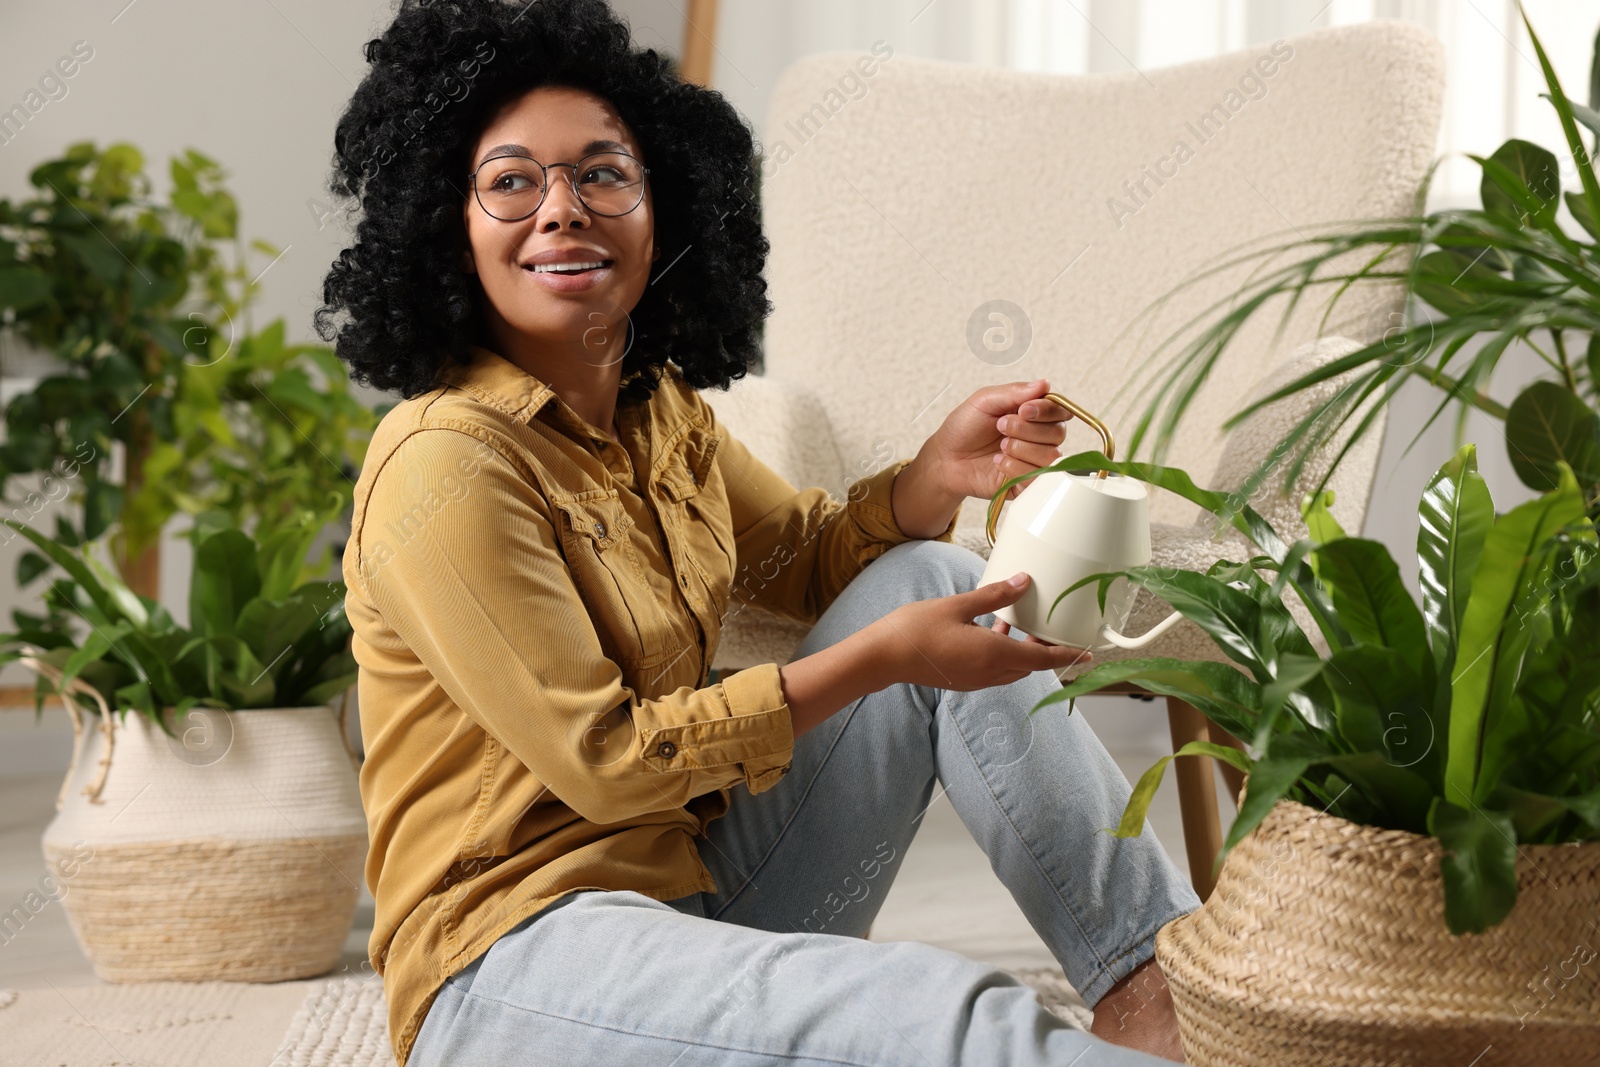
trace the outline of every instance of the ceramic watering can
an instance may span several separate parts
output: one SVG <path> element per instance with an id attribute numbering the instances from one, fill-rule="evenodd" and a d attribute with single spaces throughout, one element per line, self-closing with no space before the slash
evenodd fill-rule
<path id="1" fill-rule="evenodd" d="M 993 613 L 1016 629 L 1050 643 L 1092 650 L 1144 647 L 1184 618 L 1176 612 L 1142 635 L 1130 639 L 1119 632 L 1126 622 L 1138 589 L 1125 578 L 1116 578 L 1108 588 L 1104 615 L 1099 609 L 1095 582 L 1079 588 L 1051 608 L 1058 595 L 1088 575 L 1148 564 L 1151 556 L 1147 490 L 1142 482 L 1101 470 L 1088 476 L 1053 470 L 1037 476 L 1010 503 L 996 538 L 996 521 L 1004 496 L 990 501 L 985 534 L 992 549 L 979 585 L 1005 580 L 1020 571 L 1029 573 L 1031 581 L 1021 599 Z M 1049 391 L 1044 397 L 1066 408 L 1101 436 L 1103 455 L 1115 459 L 1112 434 L 1100 420 L 1063 395 Z"/>

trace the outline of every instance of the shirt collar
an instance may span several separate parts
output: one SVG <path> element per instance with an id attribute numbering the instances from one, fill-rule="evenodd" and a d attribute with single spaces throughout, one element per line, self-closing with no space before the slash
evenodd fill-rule
<path id="1" fill-rule="evenodd" d="M 555 402 L 554 417 L 569 424 L 572 430 L 592 437 L 596 434 L 560 397 L 550 385 L 491 350 L 480 345 L 470 344 L 471 361 L 464 365 L 452 363 L 440 371 L 439 379 L 442 383 L 460 388 L 479 401 L 523 422 L 529 422 L 551 402 Z M 637 432 L 632 423 L 635 402 L 618 397 L 617 418 L 625 441 Z"/>
<path id="2" fill-rule="evenodd" d="M 470 362 L 464 365 L 451 363 L 441 370 L 439 377 L 441 382 L 461 389 L 479 401 L 521 421 L 528 421 L 556 395 L 552 387 L 489 349 L 475 344 L 469 346 Z"/>

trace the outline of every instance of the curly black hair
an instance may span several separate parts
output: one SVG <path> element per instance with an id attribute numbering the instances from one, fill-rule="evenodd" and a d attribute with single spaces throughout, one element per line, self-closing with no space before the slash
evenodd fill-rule
<path id="1" fill-rule="evenodd" d="M 364 49 L 370 68 L 337 125 L 331 191 L 336 200 L 360 207 L 353 246 L 342 251 L 326 276 L 314 329 L 350 367 L 353 380 L 409 398 L 434 389 L 441 368 L 469 361 L 468 345 L 485 343 L 481 282 L 459 268 L 466 237 L 461 211 L 472 149 L 496 106 L 537 86 L 557 85 L 591 91 L 609 102 L 636 136 L 650 173 L 659 257 L 652 282 L 630 314 L 636 336 L 623 362 L 620 399 L 649 399 L 670 359 L 691 388 L 726 388 L 758 364 L 761 325 L 771 310 L 763 270 L 769 246 L 758 219 L 759 163 L 749 126 L 721 93 L 682 81 L 670 56 L 631 46 L 629 26 L 602 0 L 403 0 L 391 24 Z"/>

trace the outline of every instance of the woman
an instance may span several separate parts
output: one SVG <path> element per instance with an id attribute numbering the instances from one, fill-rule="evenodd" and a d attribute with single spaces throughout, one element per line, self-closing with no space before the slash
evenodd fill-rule
<path id="1" fill-rule="evenodd" d="M 334 191 L 362 209 L 355 242 L 331 268 L 317 325 L 360 381 L 403 395 L 375 432 L 361 475 L 344 566 L 358 662 L 371 887 L 377 903 L 370 958 L 384 978 L 395 1054 L 401 1064 L 1058 1063 L 1134 1064 L 1181 1058 L 1168 994 L 1152 955 L 1156 929 L 1199 903 L 1153 839 L 1108 836 L 1130 789 L 1081 716 L 1026 714 L 1082 653 L 1014 635 L 992 612 L 1022 596 L 1023 585 L 977 585 L 984 560 L 949 540 L 961 502 L 1055 459 L 1066 413 L 1043 401 L 1044 381 L 984 387 L 958 407 L 920 451 L 857 480 L 843 505 L 819 488 L 796 490 L 728 434 L 697 390 L 727 387 L 753 365 L 766 300 L 751 134 L 720 94 L 680 82 L 662 55 L 632 49 L 627 29 L 600 0 L 407 2 L 366 55 L 372 67 L 337 127 Z M 1068 1027 L 1006 973 L 932 946 L 863 940 L 925 809 L 945 792 L 1094 1011 L 1096 1040 Z M 812 626 L 791 663 L 752 666 L 713 683 L 709 668 L 725 618 L 751 602 Z"/>

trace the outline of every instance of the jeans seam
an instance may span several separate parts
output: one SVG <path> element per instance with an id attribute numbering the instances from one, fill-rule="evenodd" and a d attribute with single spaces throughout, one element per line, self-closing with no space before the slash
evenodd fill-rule
<path id="1" fill-rule="evenodd" d="M 793 823 L 800 813 L 848 727 L 861 702 L 866 697 L 861 697 L 851 704 L 841 726 L 829 746 L 827 751 L 817 763 L 816 770 L 790 815 L 772 839 L 767 850 L 752 867 L 749 874 L 723 905 L 707 917 L 714 921 L 720 921 L 720 916 L 731 907 L 749 886 L 754 883 L 756 877 L 785 838 Z"/>
<path id="2" fill-rule="evenodd" d="M 464 999 L 472 998 L 497 1004 L 520 1011 L 566 1022 L 636 1037 L 658 1040 L 700 1048 L 708 1048 L 754 1056 L 776 1057 L 795 1062 L 812 1062 L 842 1065 L 842 1067 L 882 1067 L 880 1065 L 823 1056 L 800 1055 L 735 1047 L 644 1032 L 571 1017 L 526 1006 L 469 990 L 461 994 Z"/>
<path id="3" fill-rule="evenodd" d="M 1098 964 L 1097 981 L 1100 976 L 1109 973 L 1109 964 L 1087 933 L 1070 903 L 1062 894 L 1025 837 L 1016 826 L 995 793 L 962 728 L 960 720 L 952 711 L 950 718 L 956 727 L 956 732 L 974 765 L 979 771 L 979 777 L 995 805 L 1009 827 L 1068 914 L 1080 936 L 1091 950 Z"/>

